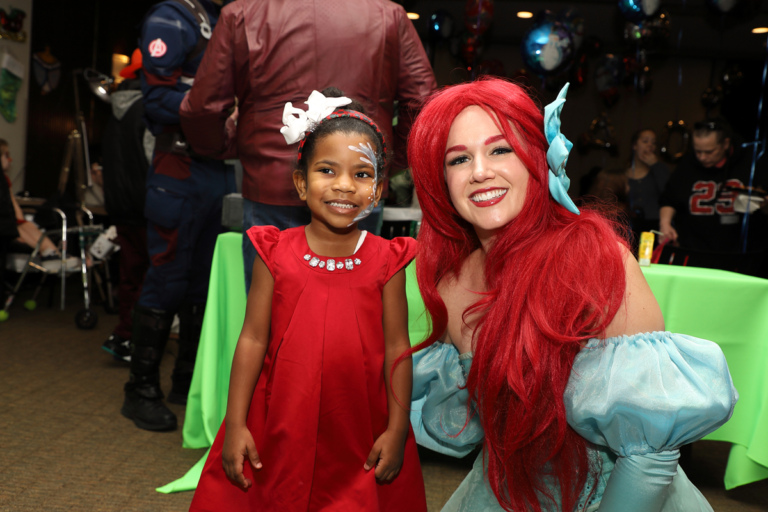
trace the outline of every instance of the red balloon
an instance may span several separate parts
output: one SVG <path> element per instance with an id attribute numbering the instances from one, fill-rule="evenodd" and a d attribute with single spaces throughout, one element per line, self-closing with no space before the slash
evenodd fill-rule
<path id="1" fill-rule="evenodd" d="M 585 53 L 581 53 L 576 62 L 571 68 L 570 73 L 569 71 L 570 77 L 569 82 L 574 90 L 580 87 L 585 83 L 588 70 L 588 65 L 587 56 Z"/>
<path id="2" fill-rule="evenodd" d="M 478 36 L 471 34 L 464 34 L 462 37 L 461 56 L 466 65 L 470 66 L 474 66 L 483 52 L 484 48 L 482 39 Z"/>
<path id="3" fill-rule="evenodd" d="M 490 26 L 493 18 L 493 0 L 467 0 L 465 11 L 465 27 L 473 34 L 479 36 L 486 32 Z"/>

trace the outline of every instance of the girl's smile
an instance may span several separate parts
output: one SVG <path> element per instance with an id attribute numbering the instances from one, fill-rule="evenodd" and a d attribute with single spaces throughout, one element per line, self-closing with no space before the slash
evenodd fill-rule
<path id="1" fill-rule="evenodd" d="M 377 203 L 381 190 L 374 191 L 375 169 L 368 159 L 360 152 L 353 149 L 371 143 L 367 136 L 355 133 L 334 132 L 317 141 L 311 160 L 308 164 L 306 177 L 299 173 L 294 174 L 294 180 L 301 199 L 306 201 L 312 215 L 312 219 L 334 230 L 350 228 L 354 227 L 356 216 L 372 203 Z"/>

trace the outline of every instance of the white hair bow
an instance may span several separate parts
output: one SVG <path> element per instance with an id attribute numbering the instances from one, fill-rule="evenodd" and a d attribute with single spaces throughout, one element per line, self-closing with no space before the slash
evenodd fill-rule
<path id="1" fill-rule="evenodd" d="M 352 100 L 346 97 L 327 97 L 314 89 L 310 95 L 307 101 L 303 102 L 308 106 L 306 112 L 298 108 L 293 107 L 292 102 L 287 102 L 284 108 L 282 120 L 284 125 L 280 130 L 285 139 L 287 144 L 293 144 L 303 139 L 307 131 L 312 131 L 321 120 L 332 113 L 337 108 L 350 104 Z"/>

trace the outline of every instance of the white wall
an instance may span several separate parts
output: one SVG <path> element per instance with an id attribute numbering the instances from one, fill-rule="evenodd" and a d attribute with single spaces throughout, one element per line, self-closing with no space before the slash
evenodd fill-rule
<path id="1" fill-rule="evenodd" d="M 24 75 L 21 86 L 16 98 L 17 118 L 13 123 L 7 122 L 4 117 L 0 116 L 0 138 L 8 140 L 13 161 L 10 173 L 13 191 L 18 192 L 23 189 L 24 178 L 29 87 L 35 86 L 31 66 L 31 54 L 32 0 L 0 0 L 0 7 L 7 13 L 11 12 L 12 7 L 25 11 L 26 15 L 23 22 L 23 30 L 26 34 L 26 41 L 18 42 L 8 38 L 0 38 L 0 60 L 4 52 L 10 55 L 22 64 L 24 68 Z"/>

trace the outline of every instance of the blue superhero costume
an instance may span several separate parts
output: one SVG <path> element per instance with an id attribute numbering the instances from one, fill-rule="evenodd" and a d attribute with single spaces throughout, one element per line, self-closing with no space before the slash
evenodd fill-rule
<path id="1" fill-rule="evenodd" d="M 148 172 L 145 211 L 147 222 L 147 240 L 151 265 L 144 280 L 141 295 L 135 307 L 132 341 L 131 377 L 125 388 L 126 397 L 122 412 L 141 428 L 152 430 L 170 430 L 176 428 L 176 416 L 162 404 L 163 395 L 159 386 L 159 366 L 174 315 L 178 313 L 180 318 L 179 347 L 169 401 L 185 404 L 197 350 L 215 241 L 220 231 L 223 196 L 235 191 L 234 170 L 222 161 L 196 156 L 185 142 L 180 125 L 179 108 L 185 95 L 191 88 L 208 39 L 217 21 L 220 8 L 208 0 L 167 0 L 152 7 L 143 21 L 139 43 L 143 58 L 142 89 L 147 125 L 156 138 L 153 160 Z"/>

